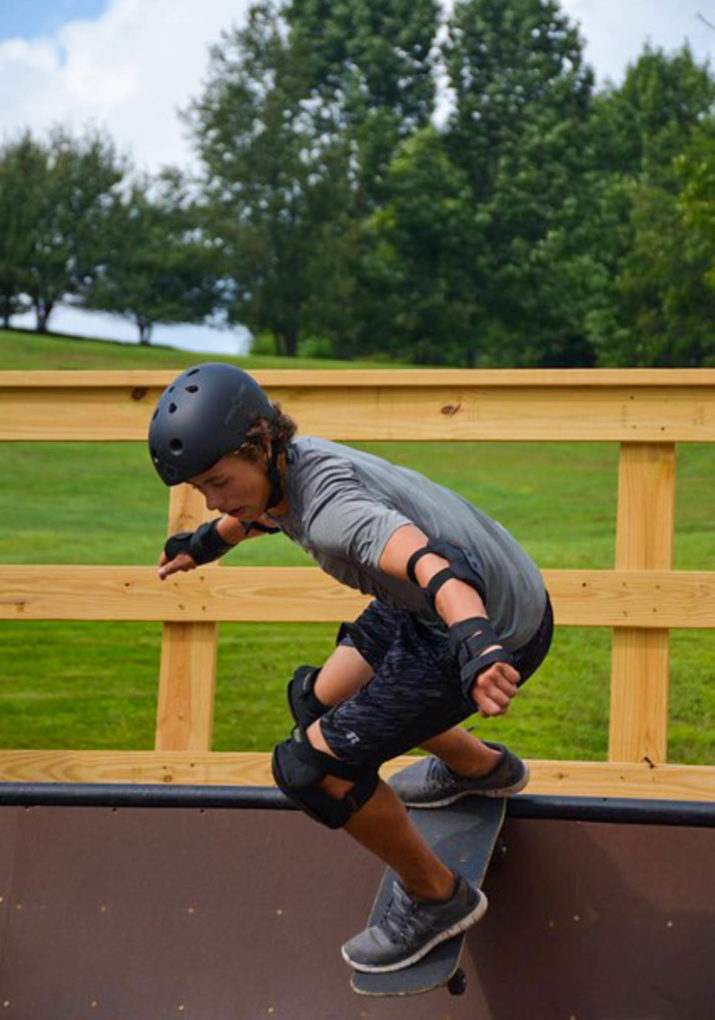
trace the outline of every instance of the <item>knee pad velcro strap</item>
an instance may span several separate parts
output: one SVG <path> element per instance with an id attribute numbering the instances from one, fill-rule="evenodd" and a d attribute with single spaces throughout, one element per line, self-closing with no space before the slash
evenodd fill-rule
<path id="1" fill-rule="evenodd" d="M 373 795 L 379 780 L 377 770 L 366 772 L 364 768 L 349 765 L 312 747 L 300 729 L 296 728 L 289 739 L 276 746 L 273 753 L 272 769 L 275 782 L 285 795 L 310 817 L 333 829 L 342 828 L 352 815 Z M 329 774 L 353 782 L 354 786 L 341 798 L 332 797 L 319 787 L 319 783 Z"/>
<path id="2" fill-rule="evenodd" d="M 294 720 L 304 731 L 327 711 L 328 706 L 322 703 L 314 694 L 314 685 L 320 671 L 319 667 L 304 665 L 296 669 L 291 680 L 288 685 L 287 693 L 289 709 Z"/>

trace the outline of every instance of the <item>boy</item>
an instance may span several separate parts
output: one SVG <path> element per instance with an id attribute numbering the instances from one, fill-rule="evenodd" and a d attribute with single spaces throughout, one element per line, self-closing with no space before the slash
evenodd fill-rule
<path id="1" fill-rule="evenodd" d="M 330 576 L 375 598 L 356 622 L 341 626 L 336 648 L 322 668 L 299 666 L 288 687 L 288 701 L 296 726 L 290 738 L 274 749 L 273 772 L 276 783 L 307 815 L 331 828 L 342 828 L 396 871 L 400 879 L 382 922 L 345 943 L 342 957 L 357 970 L 382 973 L 411 965 L 437 944 L 475 923 L 487 908 L 485 895 L 443 865 L 411 824 L 404 806 L 439 807 L 466 795 L 509 796 L 528 783 L 527 765 L 500 744 L 479 741 L 457 724 L 478 710 L 484 717 L 505 714 L 521 683 L 537 669 L 549 649 L 553 627 L 550 605 L 538 569 L 505 529 L 460 497 L 412 471 L 342 445 L 315 438 L 294 438 L 296 426 L 244 371 L 226 364 L 206 363 L 183 372 L 160 398 L 149 429 L 150 455 L 165 484 L 191 483 L 221 516 L 190 533 L 175 534 L 166 543 L 159 565 L 160 578 L 218 558 L 242 540 L 279 530 L 303 547 Z M 385 784 L 377 775 L 380 764 L 419 745 L 431 753 Z"/>

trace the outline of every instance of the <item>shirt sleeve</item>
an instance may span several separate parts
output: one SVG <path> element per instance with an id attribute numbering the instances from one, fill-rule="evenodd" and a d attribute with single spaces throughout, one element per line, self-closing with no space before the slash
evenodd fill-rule
<path id="1" fill-rule="evenodd" d="M 325 554 L 376 569 L 385 546 L 393 533 L 399 528 L 413 523 L 409 518 L 373 495 L 357 477 L 350 463 L 337 458 L 328 458 L 314 478 L 310 493 L 305 494 L 307 498 L 306 526 L 309 544 Z"/>

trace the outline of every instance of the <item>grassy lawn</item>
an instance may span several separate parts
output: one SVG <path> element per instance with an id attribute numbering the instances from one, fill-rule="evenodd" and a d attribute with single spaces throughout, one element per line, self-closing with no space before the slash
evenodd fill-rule
<path id="1" fill-rule="evenodd" d="M 415 368 L 411 365 L 360 360 L 347 362 L 338 360 L 302 358 L 298 364 L 293 358 L 273 356 L 235 356 L 188 352 L 162 346 L 142 346 L 103 340 L 73 339 L 52 335 L 44 336 L 0 329 L 0 370 L 137 369 L 179 369 L 206 361 L 219 360 L 248 368 L 278 369 L 299 367 L 312 369 L 339 368 Z"/>
<path id="2" fill-rule="evenodd" d="M 158 624 L 14 621 L 0 624 L 0 748 L 152 748 L 161 628 Z M 165 537 L 168 495 L 153 473 L 143 444 L 21 443 L 0 445 L 0 516 L 0 563 L 154 564 Z M 614 555 L 617 459 L 616 444 L 375 443 L 358 445 L 418 470 L 464 495 L 507 526 L 542 567 L 612 567 Z M 478 723 L 483 736 L 513 742 L 521 753 L 533 757 L 601 759 L 606 757 L 610 633 L 603 629 L 560 628 L 548 663 L 524 688 L 507 718 Z M 283 690 L 295 665 L 324 660 L 334 643 L 334 625 L 221 624 L 220 628 L 214 750 L 267 750 L 289 730 Z M 672 637 L 670 759 L 684 762 L 715 763 L 715 632 L 674 632 Z M 0 368 L 59 368 L 181 367 L 207 358 L 125 345 L 0 334 Z M 715 452 L 710 446 L 680 446 L 678 453 L 676 568 L 715 569 L 715 530 L 711 513 Z M 266 536 L 229 555 L 227 564 L 308 565 L 308 556 L 282 536 Z M 278 359 L 260 358 L 256 362 L 271 368 Z"/>

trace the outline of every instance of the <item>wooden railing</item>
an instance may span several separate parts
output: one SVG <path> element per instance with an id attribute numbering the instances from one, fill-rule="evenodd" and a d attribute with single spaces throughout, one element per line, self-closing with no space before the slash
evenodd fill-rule
<path id="1" fill-rule="evenodd" d="M 558 625 L 613 627 L 609 745 L 609 762 L 532 762 L 532 793 L 715 800 L 715 767 L 666 764 L 670 628 L 715 628 L 715 570 L 673 571 L 676 443 L 715 441 L 715 370 L 409 371 L 297 371 L 259 371 L 255 377 L 299 424 L 301 432 L 339 440 L 431 440 L 608 441 L 620 443 L 615 570 L 544 570 Z M 53 566 L 0 566 L 0 619 L 163 620 L 164 624 L 154 752 L 0 751 L 0 780 L 210 783 L 271 783 L 267 755 L 211 752 L 218 621 L 339 621 L 357 614 L 367 600 L 312 568 L 226 567 L 213 564 L 160 583 L 151 567 Z M 0 440 L 144 441 L 154 402 L 176 373 L 164 371 L 0 372 Z M 186 485 L 171 490 L 168 532 L 194 529 L 206 516 L 201 499 Z"/>

